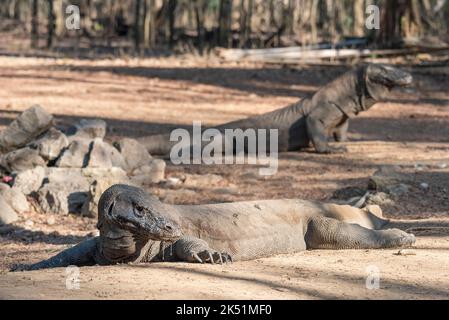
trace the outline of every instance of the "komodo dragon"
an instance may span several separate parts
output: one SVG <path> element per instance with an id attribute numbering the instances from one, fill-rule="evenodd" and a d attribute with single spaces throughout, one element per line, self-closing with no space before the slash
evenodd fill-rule
<path id="1" fill-rule="evenodd" d="M 393 88 L 407 86 L 412 83 L 412 76 L 408 73 L 392 67 L 383 65 L 370 64 L 356 68 L 331 82 L 315 93 L 312 97 L 303 99 L 296 103 L 275 111 L 220 125 L 215 128 L 224 133 L 224 129 L 278 129 L 278 152 L 298 150 L 309 146 L 311 141 L 317 153 L 335 153 L 347 151 L 344 147 L 333 147 L 328 144 L 327 138 L 332 135 L 337 142 L 347 141 L 347 134 L 349 119 L 370 108 L 377 102 L 385 99 Z M 170 134 L 161 134 L 139 138 L 139 140 L 151 154 L 168 156 L 172 147 L 178 142 L 170 140 Z M 268 141 L 267 150 L 271 149 Z"/>
<path id="2" fill-rule="evenodd" d="M 213 263 L 236 260 L 248 260 L 283 253 L 292 253 L 308 249 L 356 249 L 401 247 L 414 244 L 415 237 L 398 229 L 379 230 L 388 221 L 377 216 L 369 211 L 335 204 L 323 204 L 300 200 L 271 200 L 201 205 L 170 205 L 161 203 L 158 199 L 147 194 L 139 188 L 123 185 L 114 185 L 104 192 L 100 199 L 98 225 L 100 236 L 85 241 L 46 260 L 23 268 L 29 270 L 75 265 L 79 266 L 164 261 L 206 262 Z"/>

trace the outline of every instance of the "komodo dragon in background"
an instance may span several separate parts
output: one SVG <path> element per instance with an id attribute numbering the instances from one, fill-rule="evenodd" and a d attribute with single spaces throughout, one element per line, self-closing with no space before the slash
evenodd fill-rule
<path id="1" fill-rule="evenodd" d="M 163 261 L 207 262 L 214 263 L 233 260 L 247 260 L 285 253 L 292 253 L 308 249 L 356 249 L 401 247 L 414 244 L 415 237 L 398 229 L 379 230 L 389 221 L 377 216 L 368 210 L 333 204 L 324 204 L 300 200 L 270 200 L 202 205 L 170 205 L 162 203 L 155 197 L 149 195 L 139 188 L 123 185 L 114 185 L 104 192 L 100 199 L 98 225 L 100 236 L 85 241 L 49 259 L 20 269 L 33 270 L 74 265 L 80 266 Z"/>
<path id="2" fill-rule="evenodd" d="M 337 142 L 346 141 L 349 120 L 361 112 L 369 109 L 377 102 L 387 98 L 390 91 L 394 88 L 409 86 L 412 82 L 412 76 L 408 73 L 392 67 L 383 65 L 370 64 L 356 68 L 331 82 L 315 93 L 312 97 L 303 99 L 298 102 L 278 110 L 245 119 L 234 121 L 214 127 L 223 133 L 225 129 L 278 129 L 278 152 L 292 151 L 307 147 L 312 143 L 318 153 L 333 153 L 346 151 L 345 147 L 335 147 L 329 146 L 327 138 L 332 135 Z M 151 154 L 168 156 L 172 147 L 178 142 L 170 140 L 170 133 L 139 138 L 139 140 Z M 271 145 L 268 141 L 267 151 Z"/>

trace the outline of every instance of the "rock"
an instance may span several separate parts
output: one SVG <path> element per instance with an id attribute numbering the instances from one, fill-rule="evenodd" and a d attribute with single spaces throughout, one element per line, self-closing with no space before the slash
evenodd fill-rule
<path id="1" fill-rule="evenodd" d="M 26 147 L 13 151 L 12 151 L 1 157 L 0 161 L 0 165 L 4 168 L 9 172 L 20 172 L 40 166 L 45 166 L 46 164 L 43 158 L 40 156 L 38 151 L 30 148 Z"/>
<path id="2" fill-rule="evenodd" d="M 24 111 L 21 115 L 20 115 L 5 129 L 0 134 L 0 152 L 5 153 L 22 147 L 33 140 L 52 126 L 53 117 L 37 104 Z"/>
<path id="3" fill-rule="evenodd" d="M 86 213 L 85 204 L 91 200 L 91 185 L 96 181 L 100 181 L 101 186 L 106 186 L 103 191 L 108 187 L 116 183 L 124 183 L 129 184 L 129 180 L 124 170 L 120 168 L 61 168 L 53 167 L 47 169 L 47 176 L 45 180 L 45 184 L 40 188 L 36 195 L 37 200 L 43 212 L 48 212 L 60 214 L 75 213 Z"/>
<path id="4" fill-rule="evenodd" d="M 96 218 L 98 213 L 98 202 L 100 197 L 106 189 L 115 184 L 130 184 L 129 179 L 125 171 L 120 168 L 112 168 L 108 170 L 99 171 L 95 172 L 95 169 L 88 169 L 83 170 L 85 176 L 88 176 L 91 182 L 89 188 L 88 197 L 81 210 L 82 215 L 87 217 Z"/>
<path id="5" fill-rule="evenodd" d="M 427 169 L 427 166 L 423 164 L 418 163 L 414 165 L 415 170 L 419 171 L 423 171 L 423 170 Z"/>
<path id="6" fill-rule="evenodd" d="M 28 144 L 29 147 L 38 151 L 40 156 L 45 160 L 48 161 L 54 160 L 61 154 L 62 150 L 68 146 L 68 140 L 66 136 L 60 131 L 54 128 L 50 128 L 48 131 L 36 140 Z"/>
<path id="7" fill-rule="evenodd" d="M 225 179 L 222 176 L 213 174 L 198 175 L 196 174 L 186 174 L 185 177 L 184 185 L 185 187 L 202 189 L 206 188 L 210 188 L 212 186 L 224 186 L 227 184 Z"/>
<path id="8" fill-rule="evenodd" d="M 126 164 L 124 159 L 120 152 L 115 148 L 99 138 L 95 138 L 93 142 L 89 156 L 88 167 L 99 168 L 108 168 L 115 167 L 126 168 Z"/>
<path id="9" fill-rule="evenodd" d="M 112 176 L 101 178 L 99 178 L 92 182 L 90 186 L 87 200 L 82 207 L 81 214 L 88 217 L 93 218 L 97 218 L 98 214 L 98 203 L 101 196 L 108 188 L 115 184 L 129 184 L 128 178 L 118 175 L 116 176 Z"/>
<path id="10" fill-rule="evenodd" d="M 115 167 L 110 168 L 85 168 L 81 170 L 83 176 L 89 181 L 89 186 L 94 181 L 100 179 L 109 179 L 112 181 L 121 181 L 124 183 L 129 181 L 128 177 L 125 171 L 121 168 Z"/>
<path id="11" fill-rule="evenodd" d="M 89 161 L 89 156 L 93 141 L 90 140 L 80 139 L 78 140 L 73 140 L 61 155 L 59 159 L 57 160 L 56 165 L 57 167 L 66 168 L 83 168 L 87 166 Z"/>
<path id="12" fill-rule="evenodd" d="M 82 139 L 92 140 L 96 138 L 104 139 L 106 132 L 106 128 L 107 126 L 105 121 L 100 119 L 82 119 L 79 123 L 69 130 L 71 135 L 68 136 L 69 141 L 77 140 Z"/>
<path id="13" fill-rule="evenodd" d="M 2 182 L 1 184 L 0 182 L 0 194 L 3 194 L 1 193 L 10 189 L 10 186 L 7 184 Z"/>
<path id="14" fill-rule="evenodd" d="M 47 225 L 51 225 L 50 226 L 55 224 L 56 220 L 55 220 L 54 216 L 49 216 L 46 221 Z"/>
<path id="15" fill-rule="evenodd" d="M 43 212 L 48 213 L 62 214 L 75 213 L 80 213 L 82 207 L 88 196 L 87 192 L 78 191 L 70 186 L 54 183 L 50 183 L 44 185 L 37 193 L 37 198 L 39 205 Z"/>
<path id="16" fill-rule="evenodd" d="M 409 192 L 410 186 L 407 184 L 413 182 L 413 178 L 409 175 L 408 175 L 395 171 L 395 168 L 387 167 L 382 167 L 380 170 L 376 171 L 369 181 L 368 185 L 368 189 L 373 190 L 380 192 L 385 192 L 391 194 L 395 196 L 399 196 Z"/>
<path id="17" fill-rule="evenodd" d="M 15 212 L 20 214 L 26 212 L 30 211 L 30 207 L 28 202 L 24 194 L 19 190 L 18 189 L 9 187 L 9 185 L 1 184 L 0 185 L 0 194 L 9 205 L 11 208 L 15 210 Z"/>
<path id="18" fill-rule="evenodd" d="M 5 199 L 0 194 L 0 225 L 3 225 L 12 223 L 18 220 L 18 217 L 16 213 L 9 205 Z"/>
<path id="19" fill-rule="evenodd" d="M 46 175 L 45 183 L 54 183 L 65 184 L 70 185 L 77 188 L 81 190 L 87 191 L 89 186 L 89 180 L 84 176 L 83 169 L 79 168 L 61 168 L 54 167 L 50 168 L 47 168 Z"/>
<path id="20" fill-rule="evenodd" d="M 88 179 L 83 174 L 82 169 L 52 168 L 48 168 L 45 184 L 37 191 L 37 200 L 43 212 L 49 212 L 59 214 L 80 213 L 82 206 L 87 199 L 90 184 Z"/>
<path id="21" fill-rule="evenodd" d="M 383 192 L 376 192 L 378 193 L 368 195 L 366 200 L 365 205 L 369 206 L 373 205 L 382 206 L 388 205 L 392 205 L 395 203 L 394 202 L 389 196 L 389 195 Z"/>
<path id="22" fill-rule="evenodd" d="M 130 172 L 141 167 L 149 164 L 151 157 L 146 148 L 137 141 L 138 140 L 128 138 L 124 138 L 113 144 L 118 149 L 122 156 L 125 162 L 125 170 Z"/>
<path id="23" fill-rule="evenodd" d="M 408 193 L 410 188 L 409 186 L 401 183 L 401 184 L 396 185 L 388 187 L 388 193 L 395 197 L 398 197 Z"/>
<path id="24" fill-rule="evenodd" d="M 441 163 L 437 165 L 437 168 L 442 169 L 443 169 L 447 168 L 447 164 L 445 163 Z"/>
<path id="25" fill-rule="evenodd" d="M 165 171 L 166 165 L 165 161 L 158 159 L 153 159 L 149 165 L 140 168 L 134 171 L 134 175 L 130 178 L 133 183 L 139 186 L 142 186 L 146 184 L 158 183 L 164 179 L 165 175 Z"/>
<path id="26" fill-rule="evenodd" d="M 420 188 L 423 190 L 428 190 L 429 188 L 429 184 L 424 182 L 422 183 L 420 183 Z"/>
<path id="27" fill-rule="evenodd" d="M 182 180 L 180 178 L 174 177 L 168 177 L 164 182 L 163 187 L 170 188 L 175 188 L 181 185 L 182 184 Z"/>
<path id="28" fill-rule="evenodd" d="M 35 191 L 37 191 L 41 186 L 46 175 L 46 168 L 42 167 L 43 166 L 40 166 L 18 173 L 14 178 L 13 188 L 20 190 L 24 195 L 28 195 Z"/>

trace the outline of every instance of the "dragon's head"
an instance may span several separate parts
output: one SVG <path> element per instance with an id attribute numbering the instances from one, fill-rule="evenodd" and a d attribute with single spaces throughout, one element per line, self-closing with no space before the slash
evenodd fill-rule
<path id="1" fill-rule="evenodd" d="M 167 210 L 166 205 L 162 204 L 156 197 L 149 195 L 139 188 L 125 185 L 114 185 L 104 192 L 99 201 L 99 223 L 106 221 L 131 232 L 139 236 L 158 241 L 169 241 L 179 239 L 182 234 L 181 227 L 164 213 Z"/>
<path id="2" fill-rule="evenodd" d="M 409 86 L 413 83 L 413 78 L 411 74 L 407 72 L 401 70 L 390 66 L 378 64 L 371 64 L 366 67 L 366 72 L 365 76 L 366 84 L 367 89 L 371 96 L 376 100 L 380 100 L 383 98 L 385 98 L 389 91 L 395 88 L 400 88 Z"/>

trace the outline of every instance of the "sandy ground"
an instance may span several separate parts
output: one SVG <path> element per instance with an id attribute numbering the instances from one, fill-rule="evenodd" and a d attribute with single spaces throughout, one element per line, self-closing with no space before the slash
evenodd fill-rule
<path id="1" fill-rule="evenodd" d="M 381 103 L 351 122 L 349 154 L 324 156 L 307 151 L 280 155 L 278 174 L 265 178 L 257 175 L 257 166 L 167 166 L 167 176 L 179 176 L 186 173 L 220 175 L 223 180 L 216 186 L 198 186 L 185 190 L 168 190 L 160 185 L 148 186 L 148 190 L 177 203 L 201 203 L 269 198 L 299 198 L 329 201 L 335 191 L 350 187 L 365 188 L 369 178 L 380 166 L 395 165 L 414 180 L 408 193 L 396 199 L 395 204 L 383 208 L 387 218 L 422 219 L 412 230 L 417 236 L 416 246 L 405 255 L 398 255 L 398 250 L 311 251 L 219 266 L 177 263 L 80 268 L 80 290 L 71 290 L 66 287 L 67 275 L 65 269 L 12 273 L 7 270 L 16 263 L 31 263 L 47 257 L 67 246 L 78 242 L 95 232 L 95 221 L 73 215 L 68 216 L 27 213 L 13 226 L 0 227 L 0 298 L 99 299 L 103 298 L 194 299 L 201 298 L 284 299 L 362 298 L 413 299 L 449 298 L 449 125 L 449 76 L 415 68 L 414 72 L 416 86 L 407 92 L 397 93 L 387 102 Z M 274 110 L 308 95 L 348 69 L 343 67 L 319 67 L 287 68 L 240 64 L 225 64 L 212 60 L 206 62 L 193 58 L 82 60 L 9 57 L 0 57 L 0 126 L 5 126 L 21 111 L 36 102 L 55 115 L 59 126 L 64 126 L 81 118 L 103 118 L 109 123 L 108 139 L 124 136 L 133 137 L 165 131 L 200 120 L 209 125 Z M 365 286 L 369 271 L 377 270 L 380 278 L 380 289 L 370 290 Z M 425 181 L 430 187 L 424 190 L 418 186 Z"/>

